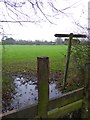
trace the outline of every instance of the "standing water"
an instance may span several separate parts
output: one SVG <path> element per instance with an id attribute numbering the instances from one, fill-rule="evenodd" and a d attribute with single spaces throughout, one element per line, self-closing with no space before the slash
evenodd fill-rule
<path id="1" fill-rule="evenodd" d="M 38 93 L 37 80 L 34 81 L 30 80 L 25 80 L 25 78 L 21 77 L 16 77 L 14 80 L 15 89 L 13 94 L 12 92 L 12 96 L 10 106 L 6 107 L 8 108 L 3 108 L 3 112 L 7 112 L 11 107 L 11 111 L 13 109 L 20 109 L 24 107 L 35 103 L 38 102 Z M 49 84 L 49 99 L 54 98 L 52 97 L 57 97 L 61 96 L 61 93 L 56 86 L 56 82 L 55 81 L 51 81 Z"/>

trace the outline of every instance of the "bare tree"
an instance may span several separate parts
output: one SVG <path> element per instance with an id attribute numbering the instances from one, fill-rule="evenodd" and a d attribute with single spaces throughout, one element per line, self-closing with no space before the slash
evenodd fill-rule
<path id="1" fill-rule="evenodd" d="M 63 8 L 60 8 L 60 6 L 58 6 L 58 4 L 57 0 L 18 0 L 20 1 L 16 0 L 0 0 L 0 5 L 1 3 L 0 7 L 2 4 L 2 11 L 3 19 L 0 20 L 0 22 L 10 22 L 14 23 L 19 22 L 21 24 L 23 22 L 32 22 L 36 23 L 37 22 L 46 21 L 46 20 L 50 22 L 51 24 L 55 23 L 52 21 L 52 18 L 56 18 L 57 20 L 58 16 L 58 15 L 63 14 L 67 16 L 68 16 L 67 9 L 68 9 L 75 6 L 77 3 L 78 2 L 74 2 L 73 4 L 71 3 L 70 5 Z"/>
<path id="2" fill-rule="evenodd" d="M 60 19 L 62 15 L 67 17 L 71 17 L 69 18 L 73 19 L 73 15 L 70 13 L 68 13 L 68 9 L 74 8 L 74 10 L 78 6 L 80 1 L 78 0 L 74 2 L 73 0 L 68 6 L 67 2 L 72 0 L 64 0 L 66 3 L 66 4 L 62 6 L 62 4 L 60 4 L 60 2 L 62 3 L 63 0 L 4 0 L 0 0 L 0 25 L 4 26 L 3 25 L 3 23 L 19 23 L 21 25 L 24 23 L 28 22 L 36 24 L 37 23 L 45 22 L 47 21 L 51 24 L 56 24 L 56 21 L 54 20 L 58 20 Z M 82 29 L 82 31 L 86 31 L 87 33 L 87 28 L 86 28 L 79 23 L 79 22 L 75 20 L 73 23 L 78 26 L 78 29 Z M 0 35 L 3 34 L 1 31 L 0 34 Z M 4 32 L 5 35 L 5 30 Z M 1 30 L 1 26 L 0 28 Z"/>

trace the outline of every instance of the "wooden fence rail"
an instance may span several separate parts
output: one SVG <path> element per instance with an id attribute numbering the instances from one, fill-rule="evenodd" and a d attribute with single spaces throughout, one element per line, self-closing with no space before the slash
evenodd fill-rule
<path id="1" fill-rule="evenodd" d="M 48 91 L 49 91 L 48 87 L 49 73 L 49 58 L 47 57 L 38 57 L 37 60 L 38 64 L 37 68 L 38 78 L 38 91 L 39 89 L 38 98 L 38 103 L 34 104 L 19 110 L 15 110 L 5 113 L 4 113 L 1 115 L 0 116 L 1 117 L 4 119 L 11 118 L 25 118 L 31 120 L 34 118 L 38 117 L 39 118 L 57 118 L 66 115 L 68 113 L 81 109 L 82 107 L 83 106 L 84 110 L 83 114 L 84 113 L 86 116 L 86 111 L 89 115 L 89 112 L 85 110 L 86 106 L 86 104 L 83 105 L 83 104 L 85 100 L 86 101 L 88 101 L 89 103 L 87 94 L 85 91 L 87 91 L 90 99 L 90 94 L 88 88 L 90 87 L 86 87 L 75 90 L 62 95 L 61 97 L 53 98 L 49 100 L 49 96 Z M 89 82 L 90 84 L 89 80 L 86 81 L 88 81 L 86 85 L 88 85 Z M 85 97 L 86 99 L 83 98 Z"/>
<path id="2" fill-rule="evenodd" d="M 56 109 L 56 112 L 59 108 L 64 109 L 63 105 L 64 106 L 71 107 L 73 104 L 74 103 L 79 104 L 75 102 L 79 101 L 80 102 L 80 106 L 76 105 L 74 105 L 78 108 L 79 107 L 80 109 L 83 97 L 83 88 L 79 88 L 81 89 L 75 90 L 73 91 L 62 95 L 61 97 L 53 98 L 50 100 L 49 99 L 48 108 L 48 115 L 51 116 L 53 110 L 55 112 Z M 9 112 L 2 114 L 3 119 L 6 118 L 33 118 L 38 115 L 38 103 L 31 105 L 29 105 L 29 106 L 19 110 L 13 110 Z M 62 114 L 64 115 L 64 112 L 66 115 L 66 111 L 63 110 Z M 67 106 L 70 105 L 71 105 L 71 106 Z M 71 108 L 70 110 L 72 110 Z M 68 114 L 68 111 L 67 112 Z"/>

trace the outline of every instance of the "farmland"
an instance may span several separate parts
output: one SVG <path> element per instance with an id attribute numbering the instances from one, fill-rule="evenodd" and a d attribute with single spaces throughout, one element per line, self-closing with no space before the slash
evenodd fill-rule
<path id="1" fill-rule="evenodd" d="M 2 78 L 5 79 L 6 79 L 5 76 L 9 75 L 9 77 L 12 77 L 13 75 L 17 76 L 20 75 L 24 75 L 26 78 L 26 75 L 32 76 L 32 79 L 37 76 L 37 57 L 42 56 L 48 56 L 49 58 L 50 75 L 50 79 L 54 79 L 59 81 L 61 85 L 61 83 L 64 77 L 65 63 L 66 59 L 67 51 L 68 46 L 66 45 L 5 45 L 3 46 L 2 57 L 2 71 L 3 75 Z M 80 46 L 82 45 L 78 46 L 72 47 L 73 52 L 71 52 L 71 56 L 68 73 L 67 81 L 77 87 L 81 86 L 83 84 L 84 72 L 84 67 L 86 59 L 87 58 L 88 58 L 88 52 L 87 46 Z M 73 84 L 74 82 L 76 85 Z"/>
<path id="2" fill-rule="evenodd" d="M 5 45 L 3 46 L 2 57 L 2 69 L 3 77 L 2 75 L 3 80 L 3 84 L 4 83 L 7 85 L 7 83 L 10 82 L 9 78 L 7 81 L 9 81 L 6 83 L 5 83 L 6 79 L 6 78 L 14 76 L 23 75 L 24 77 L 29 76 L 30 79 L 31 75 L 33 80 L 37 75 L 37 57 L 40 56 L 47 56 L 49 57 L 50 75 L 50 80 L 54 80 L 52 79 L 59 81 L 60 84 L 62 84 L 62 81 L 64 77 L 65 63 L 66 59 L 67 51 L 68 46 L 64 45 Z M 86 50 L 87 46 L 77 46 L 78 47 L 73 47 L 75 52 L 73 55 L 71 52 L 71 57 L 69 67 L 67 80 L 69 83 L 70 84 L 69 89 L 70 89 L 82 86 L 83 85 L 84 71 L 85 58 L 87 58 L 87 52 Z M 83 51 L 81 51 L 80 53 L 81 47 Z M 72 59 L 72 54 L 73 56 L 74 59 Z M 85 49 L 83 48 L 85 47 Z M 76 64 L 75 62 L 76 60 Z M 83 54 L 84 53 L 86 54 Z M 70 87 L 71 86 L 73 87 Z"/>
<path id="3" fill-rule="evenodd" d="M 14 96 L 15 91 L 15 90 L 18 86 L 19 85 L 15 86 L 14 83 L 17 77 L 21 82 L 21 76 L 24 80 L 24 84 L 20 84 L 19 87 L 19 88 L 25 86 L 26 84 L 29 85 L 29 82 L 37 81 L 37 57 L 42 56 L 48 56 L 49 58 L 50 74 L 49 78 L 49 82 L 54 81 L 56 84 L 56 88 L 60 91 L 62 91 L 62 85 L 64 76 L 65 64 L 66 59 L 67 51 L 68 46 L 64 45 L 5 45 L 3 46 L 2 47 L 2 51 L 0 54 L 2 53 L 2 85 L 3 97 L 2 95 L 3 101 L 3 108 L 4 112 L 8 110 L 8 106 L 11 102 L 11 100 L 13 96 L 15 97 L 15 95 L 20 94 L 20 91 L 16 93 Z M 83 51 L 80 52 L 79 48 L 81 48 L 84 46 L 78 46 L 74 48 L 74 47 L 72 46 L 74 49 L 74 54 L 71 53 L 71 56 L 68 73 L 66 89 L 62 92 L 66 92 L 82 87 L 83 85 L 83 73 L 82 75 L 79 69 L 77 69 L 77 65 L 76 63 L 74 66 L 75 59 L 77 63 L 77 60 L 78 60 L 78 63 L 83 63 L 83 64 L 80 64 L 81 66 L 84 65 L 84 60 L 84 56 L 86 59 L 86 54 L 83 56 L 82 57 L 83 59 L 81 59 L 81 54 L 82 56 L 83 55 Z M 78 55 L 78 53 L 80 53 L 80 57 L 76 55 Z M 72 61 L 73 59 L 71 59 L 74 58 L 74 60 L 74 62 Z M 28 89 L 23 92 L 26 93 L 24 92 L 29 90 Z M 11 94 L 13 94 L 13 95 L 11 98 Z M 79 58 L 77 59 L 76 60 L 75 58 Z M 72 54 L 74 56 L 72 57 Z M 11 107 L 10 110 L 12 109 Z M 17 82 L 18 84 L 18 81 Z M 21 97 L 20 98 L 21 100 Z M 16 101 L 17 103 L 17 100 Z"/>
<path id="4" fill-rule="evenodd" d="M 37 57 L 40 56 L 47 56 L 49 57 L 50 65 L 50 69 L 53 71 L 59 70 L 63 70 L 64 69 L 65 61 L 66 57 L 67 47 L 66 45 L 4 45 L 2 53 L 3 69 L 3 71 L 12 73 L 15 72 L 21 72 L 25 71 L 36 70 Z"/>
<path id="5" fill-rule="evenodd" d="M 61 72 L 63 73 L 65 62 L 66 58 L 67 46 L 63 45 L 5 45 L 3 46 L 2 57 L 2 87 L 3 95 L 2 97 L 4 102 L 3 107 L 4 112 L 6 110 L 7 112 L 8 106 L 8 102 L 10 105 L 11 101 L 11 93 L 13 94 L 14 90 L 15 92 L 15 88 L 14 84 L 11 84 L 15 81 L 15 77 L 21 78 L 20 77 L 22 74 L 23 78 L 28 79 L 28 82 L 27 81 L 24 83 L 28 83 L 31 80 L 34 81 L 37 79 L 36 70 L 37 72 L 37 57 L 40 56 L 47 56 L 49 57 L 50 71 L 51 75 L 50 80 L 52 80 L 56 79 L 55 75 L 59 73 L 55 72 L 60 70 L 60 74 Z M 58 75 L 58 78 L 61 78 L 61 73 L 59 77 Z M 22 83 L 21 87 L 26 85 L 24 85 Z M 10 106 L 9 107 L 11 110 Z M 14 79 L 13 77 L 14 75 Z M 27 89 L 26 91 L 28 91 Z"/>

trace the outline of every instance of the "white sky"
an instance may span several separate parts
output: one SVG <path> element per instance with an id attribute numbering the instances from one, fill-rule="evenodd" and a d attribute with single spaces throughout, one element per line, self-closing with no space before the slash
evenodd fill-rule
<path id="1" fill-rule="evenodd" d="M 67 7 L 71 4 L 71 5 L 76 2 L 79 1 L 75 6 L 67 10 L 66 9 L 66 13 L 70 13 L 67 15 L 69 15 L 68 17 L 62 14 L 58 15 L 59 19 L 52 19 L 52 21 L 58 25 L 51 24 L 47 21 L 48 22 L 42 22 L 38 24 L 32 23 L 24 23 L 23 26 L 18 23 L 17 24 L 15 23 L 0 23 L 1 28 L 3 25 L 4 32 L 7 34 L 11 34 L 13 35 L 8 35 L 8 37 L 13 37 L 15 39 L 32 40 L 46 40 L 51 41 L 55 40 L 54 34 L 59 33 L 78 33 L 87 32 L 83 30 L 78 27 L 74 24 L 74 20 L 75 22 L 79 22 L 83 27 L 87 27 L 88 23 L 88 1 L 90 1 L 90 0 L 60 0 L 60 2 L 58 2 L 58 7 L 57 5 L 58 9 L 60 7 L 61 9 Z M 3 14 L 4 14 L 7 16 L 5 16 L 7 20 L 9 19 L 10 21 L 10 19 L 7 15 L 4 11 L 5 8 L 4 8 L 2 4 L 0 6 L 2 5 L 2 6 L 0 10 L 0 18 L 1 20 L 5 20 L 5 18 L 3 18 L 2 11 L 3 8 Z M 27 11 L 25 7 L 24 11 L 28 12 L 28 9 Z M 2 35 L 0 35 L 0 40 L 2 37 Z M 48 12 L 50 12 L 49 10 Z M 48 8 L 47 9 L 48 11 Z M 12 16 L 13 18 L 13 15 Z"/>

